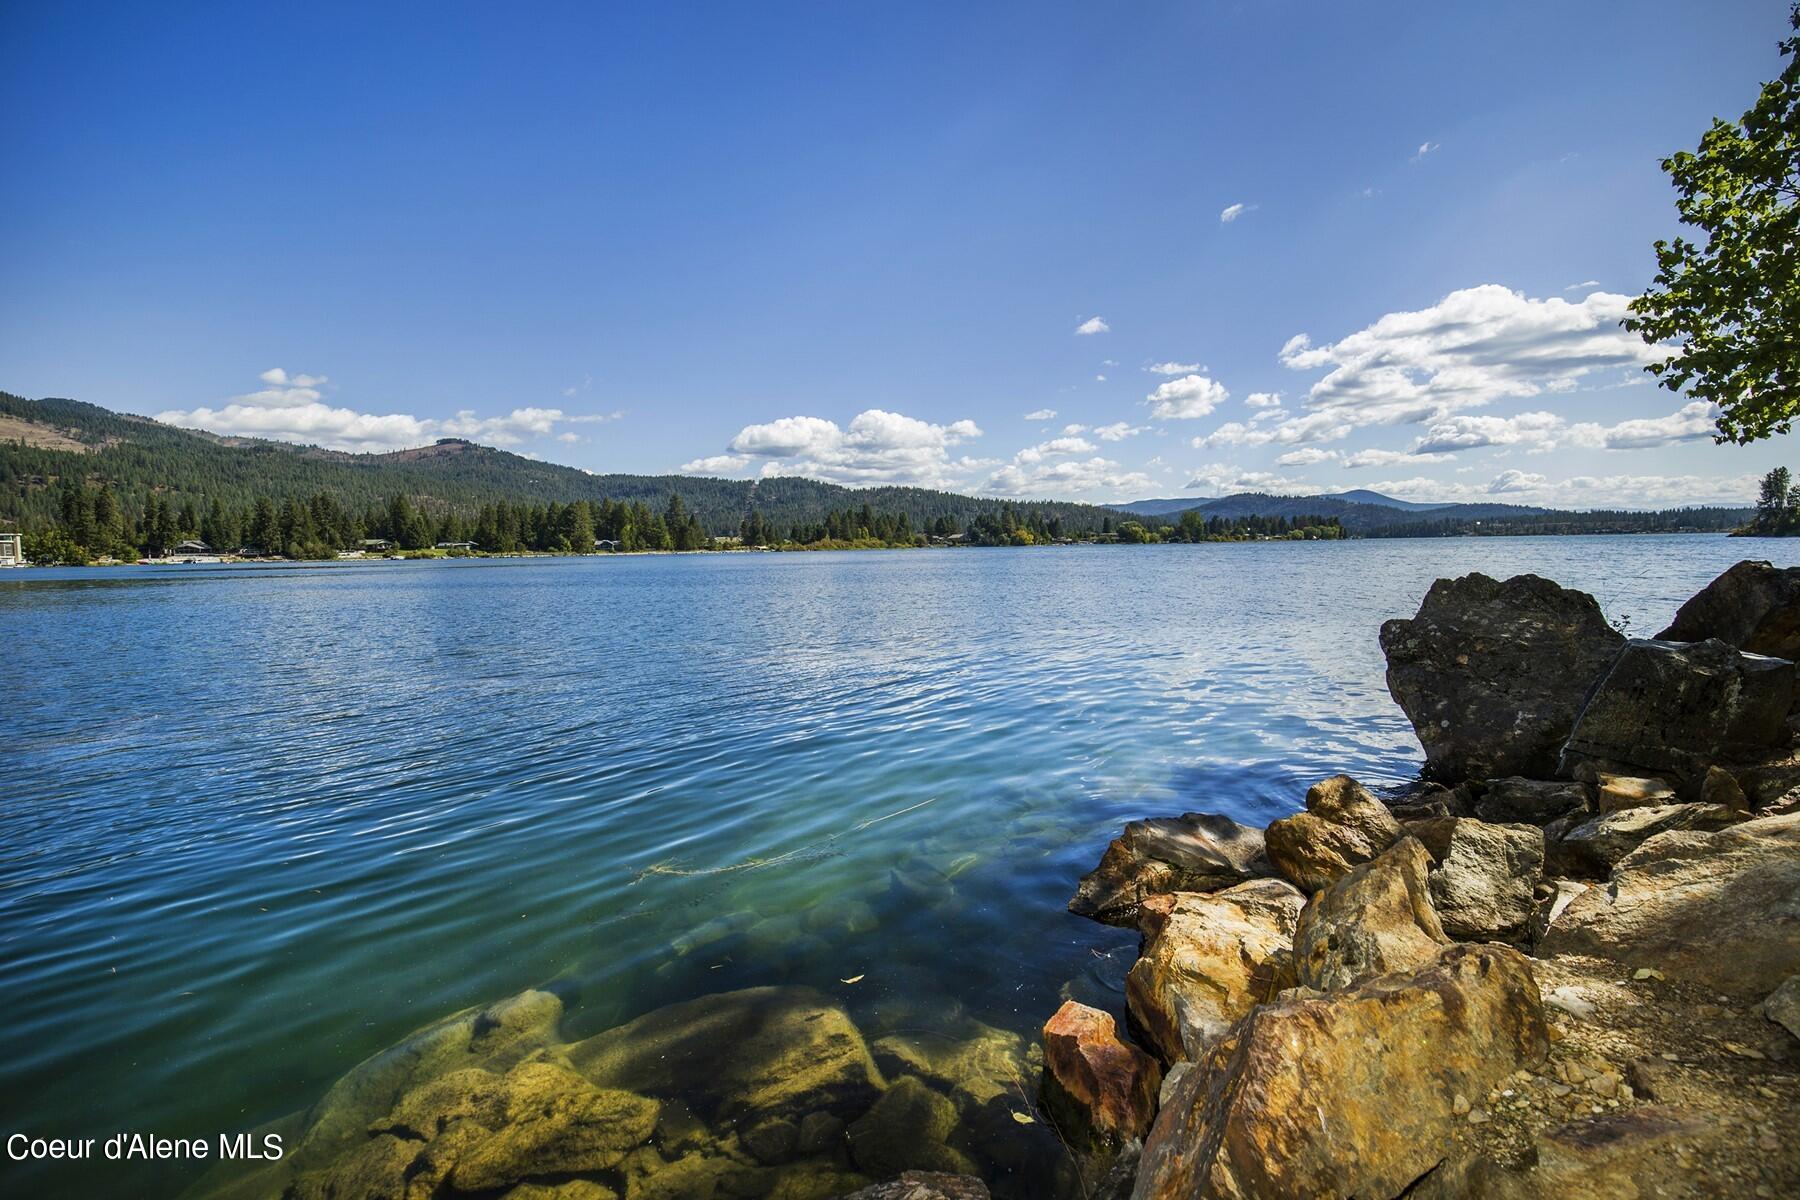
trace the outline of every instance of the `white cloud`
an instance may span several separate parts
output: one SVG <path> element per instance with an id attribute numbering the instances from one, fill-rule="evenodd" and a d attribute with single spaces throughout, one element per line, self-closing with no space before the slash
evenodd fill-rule
<path id="1" fill-rule="evenodd" d="M 973 421 L 961 420 L 943 426 L 885 410 L 871 409 L 858 414 L 845 429 L 822 417 L 796 416 L 744 427 L 727 447 L 733 456 L 764 460 L 759 471 L 765 476 L 796 475 L 855 485 L 902 484 L 937 487 L 954 487 L 968 460 L 952 462 L 948 449 L 983 434 Z"/>
<path id="2" fill-rule="evenodd" d="M 1370 483 L 1372 489 L 1404 499 L 1426 502 L 1494 502 L 1576 510 L 1603 508 L 1664 508 L 1695 504 L 1748 506 L 1756 496 L 1757 476 L 1750 474 L 1724 478 L 1653 475 L 1578 476 L 1558 480 L 1539 474 L 1509 468 L 1484 484 L 1416 477 Z"/>
<path id="3" fill-rule="evenodd" d="M 1507 399 L 1573 390 L 1580 380 L 1596 373 L 1638 367 L 1662 357 L 1662 353 L 1619 327 L 1630 298 L 1597 291 L 1576 303 L 1555 297 L 1539 300 L 1497 285 L 1483 285 L 1451 293 L 1429 309 L 1389 313 L 1369 326 L 1328 345 L 1314 346 L 1305 334 L 1296 335 L 1281 348 L 1280 361 L 1295 370 L 1331 369 L 1308 389 L 1306 408 L 1333 411 L 1352 425 L 1440 422 L 1453 413 Z"/>
<path id="4" fill-rule="evenodd" d="M 1472 449 L 1493 446 L 1523 446 L 1530 449 L 1547 450 L 1555 447 L 1557 437 L 1565 428 L 1564 419 L 1550 412 L 1538 411 L 1521 413 L 1511 417 L 1468 415 L 1453 416 L 1432 425 L 1415 444 L 1415 452 L 1427 453 Z"/>
<path id="5" fill-rule="evenodd" d="M 1566 292 L 1570 291 L 1585 290 L 1591 288 L 1596 288 L 1600 286 L 1599 281 L 1590 279 L 1566 286 L 1563 290 Z"/>
<path id="6" fill-rule="evenodd" d="M 1115 496 L 1131 493 L 1140 493 L 1155 486 L 1153 479 L 1147 474 L 1128 470 L 1118 462 L 1096 456 L 1088 459 L 1073 459 L 1048 463 L 1017 462 L 1002 467 L 993 473 L 980 490 L 988 493 L 1015 496 L 1032 496 L 1104 493 Z"/>
<path id="7" fill-rule="evenodd" d="M 1707 401 L 1695 401 L 1664 417 L 1631 419 L 1609 426 L 1593 423 L 1569 424 L 1559 415 L 1542 411 L 1521 413 L 1509 418 L 1459 414 L 1432 425 L 1414 445 L 1415 455 L 1439 451 L 1462 450 L 1493 446 L 1520 446 L 1530 451 L 1547 451 L 1563 444 L 1587 449 L 1626 450 L 1653 448 L 1686 441 L 1705 440 L 1715 435 L 1718 409 Z"/>
<path id="8" fill-rule="evenodd" d="M 1253 408 L 1270 408 L 1279 407 L 1281 403 L 1281 393 L 1256 392 L 1248 395 L 1245 399 L 1246 406 Z"/>
<path id="9" fill-rule="evenodd" d="M 1196 419 L 1208 415 L 1229 397 L 1227 390 L 1216 381 L 1199 374 L 1190 374 L 1178 379 L 1173 379 L 1160 385 L 1145 399 L 1152 407 L 1152 417 L 1164 419 Z"/>
<path id="10" fill-rule="evenodd" d="M 1337 451 L 1320 449 L 1316 447 L 1305 447 L 1281 454 L 1275 461 L 1277 466 L 1308 466 L 1323 462 L 1336 460 L 1339 456 Z"/>
<path id="11" fill-rule="evenodd" d="M 1247 471 L 1237 465 L 1214 462 L 1197 467 L 1185 487 L 1190 490 L 1202 490 L 1220 494 L 1248 491 L 1257 491 L 1280 494 L 1311 494 L 1320 491 L 1316 485 L 1306 481 L 1269 472 Z"/>
<path id="12" fill-rule="evenodd" d="M 1208 435 L 1192 439 L 1190 444 L 1197 449 L 1229 445 L 1258 446 L 1272 444 L 1299 444 L 1338 440 L 1349 435 L 1352 428 L 1338 413 L 1330 410 L 1288 417 L 1275 424 L 1257 427 L 1254 417 L 1251 425 L 1229 421 Z"/>
<path id="13" fill-rule="evenodd" d="M 753 460 L 747 455 L 723 454 L 699 458 L 684 463 L 678 468 L 680 472 L 688 474 L 718 476 L 731 475 L 743 470 Z"/>
<path id="14" fill-rule="evenodd" d="M 1240 203 L 1232 203 L 1221 211 L 1219 219 L 1222 224 L 1230 224 L 1246 213 L 1256 210 L 1258 206 L 1253 204 Z"/>
<path id="15" fill-rule="evenodd" d="M 156 419 L 167 424 L 205 429 L 217 434 L 296 442 L 355 452 L 382 452 L 425 444 L 442 437 L 460 437 L 506 447 L 556 435 L 561 424 L 607 420 L 618 415 L 574 415 L 555 408 L 522 407 L 502 416 L 482 417 L 466 409 L 447 419 L 423 418 L 403 413 L 367 413 L 327 403 L 322 390 L 330 381 L 323 375 L 293 374 L 274 367 L 258 376 L 267 387 L 235 397 L 223 406 L 161 412 Z"/>
<path id="16" fill-rule="evenodd" d="M 1048 408 L 1040 408 L 1024 415 L 1024 419 L 1030 421 L 1042 421 L 1055 420 L 1058 414 L 1057 410 Z"/>
<path id="17" fill-rule="evenodd" d="M 1063 427 L 1062 434 L 1069 436 L 1077 436 L 1085 433 L 1089 431 L 1089 426 L 1078 423 L 1071 423 Z"/>
<path id="18" fill-rule="evenodd" d="M 1627 420 L 1609 427 L 1587 424 L 1572 425 L 1569 438 L 1572 444 L 1618 450 L 1653 448 L 1679 442 L 1712 439 L 1717 433 L 1718 408 L 1709 402 L 1695 401 L 1664 417 Z"/>
<path id="19" fill-rule="evenodd" d="M 1144 370 L 1166 376 L 1175 376 L 1196 373 L 1202 370 L 1201 365 L 1197 363 L 1183 363 L 1170 361 L 1148 365 Z"/>
<path id="20" fill-rule="evenodd" d="M 1083 336 L 1100 334 L 1110 332 L 1110 327 L 1106 321 L 1099 316 L 1095 316 L 1084 321 L 1077 326 L 1075 333 Z"/>
<path id="21" fill-rule="evenodd" d="M 1092 443 L 1081 437 L 1066 436 L 1049 440 L 1019 451 L 1015 457 L 1014 463 L 1028 465 L 1038 463 L 1052 457 L 1094 452 L 1096 448 Z"/>
<path id="22" fill-rule="evenodd" d="M 1133 426 L 1123 420 L 1107 425 L 1094 428 L 1092 432 L 1104 441 L 1115 442 L 1144 432 L 1144 427 Z"/>
<path id="23" fill-rule="evenodd" d="M 1489 494 L 1498 495 L 1521 492 L 1538 492 L 1549 482 L 1547 477 L 1541 474 L 1529 473 L 1516 469 L 1509 469 L 1501 472 L 1487 487 Z"/>
<path id="24" fill-rule="evenodd" d="M 1362 468 L 1395 465 L 1401 463 L 1434 463 L 1455 461 L 1456 455 L 1452 453 L 1414 452 L 1370 448 L 1360 451 L 1343 453 L 1340 460 L 1346 468 Z"/>
<path id="25" fill-rule="evenodd" d="M 1417 151 L 1412 157 L 1411 161 L 1416 162 L 1423 160 L 1427 155 L 1441 148 L 1441 144 L 1433 142 L 1428 140 L 1420 145 Z"/>
<path id="26" fill-rule="evenodd" d="M 1106 382 L 1108 377 L 1104 374 L 1098 374 L 1094 377 L 1096 382 Z"/>

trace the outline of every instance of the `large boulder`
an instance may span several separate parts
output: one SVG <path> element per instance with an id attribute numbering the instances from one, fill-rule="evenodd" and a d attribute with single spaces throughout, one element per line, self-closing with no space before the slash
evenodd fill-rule
<path id="1" fill-rule="evenodd" d="M 1557 818 L 1589 809 L 1591 803 L 1586 784 L 1563 780 L 1534 780 L 1513 776 L 1489 781 L 1474 805 L 1474 815 L 1485 821 L 1498 824 L 1521 823 L 1541 826 Z"/>
<path id="2" fill-rule="evenodd" d="M 1098 866 L 1081 880 L 1067 908 L 1075 914 L 1118 925 L 1133 926 L 1142 901 L 1155 894 L 1213 891 L 1272 873 L 1265 852 L 1263 831 L 1215 814 L 1191 813 L 1176 817 L 1153 818 L 1128 822 L 1122 834 L 1110 843 Z"/>
<path id="3" fill-rule="evenodd" d="M 1456 1124 L 1455 1097 L 1480 1097 L 1506 1076 L 1544 1061 L 1548 1035 L 1538 989 L 1526 959 L 1503 946 L 1447 946 L 1418 971 L 1377 977 L 1352 990 L 1264 1005 L 1249 1015 L 1178 1081 L 1145 1143 L 1134 1200 L 1188 1200 L 1195 1197 L 1393 1197 L 1446 1157 Z"/>
<path id="4" fill-rule="evenodd" d="M 1591 816 L 1573 815 L 1551 823 L 1545 830 L 1546 871 L 1553 876 L 1605 879 L 1620 861 L 1656 834 L 1677 830 L 1715 831 L 1742 821 L 1743 815 L 1723 807 L 1696 803 L 1629 808 Z"/>
<path id="5" fill-rule="evenodd" d="M 1800 967 L 1800 813 L 1745 822 L 1717 832 L 1665 832 L 1651 838 L 1617 864 L 1609 887 L 1590 888 L 1574 899 L 1544 937 L 1540 949 L 1543 954 L 1577 953 L 1655 968 L 1671 979 L 1687 980 L 1718 992 L 1763 998 Z"/>
<path id="6" fill-rule="evenodd" d="M 822 1110 L 850 1116 L 870 1106 L 885 1083 L 859 1030 L 840 1006 L 822 994 L 805 988 L 764 987 L 706 996 L 653 1011 L 626 1024 L 567 1047 L 573 1066 L 598 1084 L 659 1097 L 680 1097 L 708 1117 L 732 1120 L 752 1116 L 795 1116 Z"/>
<path id="7" fill-rule="evenodd" d="M 1294 936 L 1294 967 L 1299 984 L 1322 991 L 1338 990 L 1391 971 L 1412 969 L 1433 958 L 1448 939 L 1432 907 L 1428 878 L 1431 858 L 1420 842 L 1408 836 L 1367 864 L 1362 864 L 1311 898 L 1299 916 Z"/>
<path id="8" fill-rule="evenodd" d="M 1116 1153 L 1126 1142 L 1147 1133 L 1154 1115 L 1162 1076 L 1160 1066 L 1148 1054 L 1118 1039 L 1113 1016 L 1071 1000 L 1064 1003 L 1043 1028 L 1044 1052 L 1042 1100 L 1067 1142 L 1089 1152 Z"/>
<path id="9" fill-rule="evenodd" d="M 1359 864 L 1370 861 L 1402 836 L 1403 829 L 1387 807 L 1351 777 L 1341 774 L 1324 780 L 1309 789 L 1304 799 L 1305 811 L 1273 822 L 1266 831 L 1265 841 L 1270 861 L 1280 874 L 1309 894 L 1321 890 Z"/>
<path id="10" fill-rule="evenodd" d="M 1691 643 L 1637 639 L 1629 642 L 1589 697 L 1562 753 L 1559 773 L 1571 777 L 1584 770 L 1630 775 L 1662 776 L 1697 789 L 1709 766 L 1732 758 L 1754 756 L 1785 745 L 1792 739 L 1786 723 L 1793 698 L 1795 667 L 1787 660 L 1744 653 L 1717 639 Z"/>
<path id="11" fill-rule="evenodd" d="M 1747 652 L 1792 660 L 1800 659 L 1800 567 L 1774 568 L 1770 562 L 1746 560 L 1734 565 L 1684 604 L 1669 627 L 1656 636 L 1661 640 L 1692 642 L 1716 638 Z"/>
<path id="12" fill-rule="evenodd" d="M 1443 782 L 1510 776 L 1550 777 L 1589 687 L 1607 668 L 1625 640 L 1607 622 L 1594 598 L 1531 574 L 1500 582 L 1480 573 L 1434 583 L 1413 619 L 1388 620 L 1380 630 L 1389 690 L 1411 721 L 1426 752 L 1426 774 Z"/>
<path id="13" fill-rule="evenodd" d="M 1138 1038 L 1165 1062 L 1197 1058 L 1208 1043 L 1256 1005 L 1292 983 L 1291 945 L 1295 924 L 1306 898 L 1280 879 L 1256 880 L 1212 894 L 1179 893 L 1146 911 L 1144 950 L 1126 978 L 1128 1014 Z"/>
<path id="14" fill-rule="evenodd" d="M 1414 822 L 1408 830 L 1424 844 L 1434 862 L 1430 877 L 1431 900 L 1446 933 L 1459 939 L 1521 938 L 1533 912 L 1536 886 L 1542 878 L 1545 854 L 1545 834 L 1539 827 L 1521 824 L 1495 824 L 1473 819 L 1451 817 Z"/>

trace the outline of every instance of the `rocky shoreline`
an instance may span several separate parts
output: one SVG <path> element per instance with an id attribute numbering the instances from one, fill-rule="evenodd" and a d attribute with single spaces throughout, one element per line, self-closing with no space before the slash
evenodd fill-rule
<path id="1" fill-rule="evenodd" d="M 1593 598 L 1533 576 L 1439 580 L 1414 618 L 1381 629 L 1390 690 L 1412 722 L 1428 755 L 1422 782 L 1382 798 L 1343 775 L 1314 785 L 1301 812 L 1258 830 L 1206 813 L 1131 823 L 1070 900 L 1073 913 L 1140 931 L 1141 953 L 1127 980 L 1130 1046 L 1095 1011 L 1067 1002 L 1045 1025 L 1045 1093 L 1081 1158 L 1092 1198 L 1722 1196 L 1800 1196 L 1800 870 L 1800 764 L 1794 659 L 1800 658 L 1800 571 L 1746 561 L 1714 581 L 1657 638 L 1628 640 L 1608 624 Z"/>
<path id="2" fill-rule="evenodd" d="M 1037 1043 L 964 1014 L 900 1007 L 853 1017 L 838 997 L 805 987 L 764 987 L 699 996 L 576 1041 L 563 1038 L 563 998 L 542 989 L 440 1021 L 353 1069 L 314 1106 L 270 1126 L 290 1149 L 279 1164 L 202 1180 L 198 1196 L 300 1200 L 685 1200 L 691 1198 L 982 1200 L 999 1179 L 1006 1195 L 1049 1198 L 1800 1196 L 1800 880 L 1799 570 L 1742 562 L 1689 602 L 1658 639 L 1625 639 L 1590 597 L 1533 576 L 1439 580 L 1415 616 L 1382 627 L 1390 690 L 1416 728 L 1428 760 L 1420 782 L 1381 796 L 1342 774 L 1313 785 L 1300 811 L 1259 830 L 1211 813 L 1131 821 L 1077 888 L 1070 911 L 1139 934 L 1139 953 L 1125 980 L 1123 1032 L 1112 1014 L 1066 998 Z"/>

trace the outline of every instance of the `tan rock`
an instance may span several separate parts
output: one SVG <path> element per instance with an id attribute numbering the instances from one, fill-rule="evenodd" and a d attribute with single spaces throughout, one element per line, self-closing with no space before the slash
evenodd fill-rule
<path id="1" fill-rule="evenodd" d="M 1448 939 L 1431 905 L 1428 876 L 1431 858 L 1419 840 L 1407 836 L 1369 863 L 1362 864 L 1311 898 L 1299 916 L 1294 936 L 1294 965 L 1299 984 L 1323 991 L 1338 990 L 1394 970 L 1410 970 L 1433 958 Z"/>
<path id="2" fill-rule="evenodd" d="M 1044 1057 L 1042 1099 L 1065 1139 L 1078 1148 L 1112 1152 L 1128 1140 L 1144 1136 L 1154 1116 L 1162 1074 L 1160 1067 L 1148 1054 L 1119 1040 L 1112 1015 L 1067 1000 L 1043 1027 Z"/>
<path id="3" fill-rule="evenodd" d="M 1542 1063 L 1549 1049 L 1543 1012 L 1527 959 L 1503 946 L 1445 946 L 1434 960 L 1416 972 L 1383 976 L 1326 998 L 1289 1000 L 1260 1007 L 1231 1030 L 1178 1085 L 1145 1142 L 1135 1200 L 1189 1200 L 1194 1197 L 1391 1197 L 1400 1192 L 1447 1156 L 1455 1122 L 1454 1097 L 1480 1096 L 1517 1069 Z"/>
<path id="4" fill-rule="evenodd" d="M 1708 768 L 1701 787 L 1700 798 L 1702 804 L 1719 806 L 1733 812 L 1748 814 L 1752 808 L 1743 788 L 1732 773 L 1717 765 Z"/>
<path id="5" fill-rule="evenodd" d="M 752 1114 L 798 1116 L 817 1110 L 837 1111 L 847 1116 L 863 1110 L 877 1097 L 884 1082 L 857 1027 L 836 1002 L 811 989 L 766 987 L 705 996 L 655 1011 L 567 1048 L 573 1066 L 596 1083 L 648 1095 L 682 1097 L 709 1119 L 731 1119 Z"/>
<path id="6" fill-rule="evenodd" d="M 1447 935 L 1465 939 L 1522 939 L 1535 907 L 1535 890 L 1542 877 L 1545 853 L 1544 831 L 1525 824 L 1498 825 L 1467 818 L 1443 818 L 1413 823 L 1409 830 L 1422 841 L 1434 861 L 1429 883 L 1433 905 Z"/>
<path id="7" fill-rule="evenodd" d="M 1268 857 L 1280 874 L 1309 894 L 1318 891 L 1359 864 L 1369 861 L 1400 838 L 1403 829 L 1384 805 L 1351 777 L 1339 774 L 1314 785 L 1306 794 L 1304 812 L 1271 823 L 1264 836 Z"/>
<path id="8" fill-rule="evenodd" d="M 1183 891 L 1211 891 L 1271 873 L 1262 831 L 1215 814 L 1191 813 L 1176 817 L 1153 818 L 1129 822 L 1121 835 L 1111 842 L 1096 869 L 1082 878 L 1068 907 L 1071 912 L 1108 923 L 1129 926 L 1135 922 L 1138 908 L 1149 896 Z"/>
<path id="9" fill-rule="evenodd" d="M 1717 1196 L 1713 1183 L 1680 1169 L 1675 1149 L 1711 1134 L 1710 1122 L 1700 1115 L 1666 1107 L 1646 1106 L 1580 1118 L 1543 1133 L 1523 1165 L 1504 1167 L 1482 1156 L 1453 1157 L 1407 1191 L 1408 1200 L 1544 1200 L 1548 1198 L 1601 1197 L 1629 1200 Z"/>
<path id="10" fill-rule="evenodd" d="M 1199 1056 L 1207 1044 L 1253 1007 L 1292 983 L 1291 938 L 1305 897 L 1281 880 L 1265 879 L 1209 894 L 1178 893 L 1127 977 L 1127 1005 L 1134 1032 L 1166 1063 Z"/>
<path id="11" fill-rule="evenodd" d="M 1698 983 L 1718 992 L 1761 997 L 1779 985 L 1800 964 L 1800 814 L 1751 820 L 1717 832 L 1666 832 L 1649 839 L 1618 864 L 1609 887 L 1591 888 L 1575 899 L 1544 938 L 1540 949 L 1546 954 L 1576 953 L 1631 963 L 1654 962 L 1669 979 Z"/>
<path id="12" fill-rule="evenodd" d="M 1680 802 L 1676 790 L 1664 780 L 1603 773 L 1598 774 L 1598 811 L 1604 813 L 1637 808 L 1662 806 Z"/>

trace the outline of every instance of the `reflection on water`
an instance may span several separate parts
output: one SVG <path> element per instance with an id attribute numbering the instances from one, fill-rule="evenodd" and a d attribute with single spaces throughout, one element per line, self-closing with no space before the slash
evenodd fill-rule
<path id="1" fill-rule="evenodd" d="M 1411 612 L 1436 575 L 1533 571 L 1595 592 L 1610 616 L 1652 633 L 1685 597 L 1745 553 L 1793 562 L 1793 543 L 1645 537 L 1377 542 L 7 572 L 0 580 L 0 731 L 8 752 L 0 826 L 1 1103 L 7 1128 L 64 1136 L 138 1130 L 181 1137 L 247 1128 L 313 1103 L 346 1069 L 426 1023 L 535 987 L 566 1001 L 561 1037 L 578 1041 L 661 1006 L 739 987 L 801 984 L 841 1003 L 867 1035 L 965 1020 L 1029 1039 L 1065 994 L 1115 1008 L 1132 938 L 1063 913 L 1073 883 L 1126 818 L 1204 808 L 1259 824 L 1294 807 L 1308 782 L 1341 769 L 1386 784 L 1415 772 L 1419 750 L 1383 685 L 1378 622 Z M 180 1178 L 102 1171 L 98 1195 L 174 1191 Z"/>

